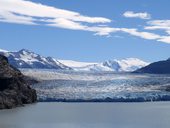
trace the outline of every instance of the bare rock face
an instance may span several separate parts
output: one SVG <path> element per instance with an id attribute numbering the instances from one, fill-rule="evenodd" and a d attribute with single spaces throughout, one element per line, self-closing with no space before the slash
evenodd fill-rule
<path id="1" fill-rule="evenodd" d="M 15 107 L 20 106 L 24 105 L 22 104 L 27 104 L 36 102 L 37 101 L 37 97 L 36 92 L 35 90 L 30 88 L 27 81 L 25 80 L 25 76 L 17 69 L 12 66 L 8 63 L 8 59 L 5 57 L 1 55 L 0 56 L 0 109 L 6 109 Z"/>

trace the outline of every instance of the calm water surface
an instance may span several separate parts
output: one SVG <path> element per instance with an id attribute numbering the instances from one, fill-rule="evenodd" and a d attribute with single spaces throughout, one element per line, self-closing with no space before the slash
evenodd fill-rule
<path id="1" fill-rule="evenodd" d="M 39 103 L 18 108 L 10 110 L 0 110 L 0 128 L 170 128 L 170 102 L 155 102 L 133 103 L 60 103 L 55 102 L 51 103 Z"/>

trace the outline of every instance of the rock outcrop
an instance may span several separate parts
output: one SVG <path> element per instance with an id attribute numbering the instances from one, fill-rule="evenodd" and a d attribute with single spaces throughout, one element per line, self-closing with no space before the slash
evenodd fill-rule
<path id="1" fill-rule="evenodd" d="M 170 59 L 162 61 L 152 63 L 149 65 L 140 69 L 137 70 L 133 73 L 143 73 L 158 74 L 170 74 Z"/>
<path id="2" fill-rule="evenodd" d="M 23 104 L 27 104 L 31 103 L 36 102 L 37 98 L 36 91 L 29 86 L 27 80 L 26 82 L 25 77 L 19 70 L 12 66 L 8 63 L 8 59 L 2 55 L 0 55 L 0 109 L 7 109 L 19 106 L 22 106 Z"/>

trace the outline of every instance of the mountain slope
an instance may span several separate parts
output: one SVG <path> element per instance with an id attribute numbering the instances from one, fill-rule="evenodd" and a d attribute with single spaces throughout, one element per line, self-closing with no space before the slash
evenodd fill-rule
<path id="1" fill-rule="evenodd" d="M 149 65 L 145 67 L 139 69 L 134 72 L 137 73 L 144 73 L 159 74 L 170 74 L 170 59 L 162 61 L 152 63 Z"/>
<path id="2" fill-rule="evenodd" d="M 9 63 L 14 66 L 18 68 L 29 68 L 46 69 L 63 69 L 67 70 L 71 69 L 71 68 L 64 65 L 55 59 L 51 57 L 46 57 L 40 56 L 40 55 L 25 49 L 22 49 L 22 50 L 15 52 L 9 52 L 4 50 L 0 50 L 0 54 L 4 55 L 5 56 L 9 59 Z"/>

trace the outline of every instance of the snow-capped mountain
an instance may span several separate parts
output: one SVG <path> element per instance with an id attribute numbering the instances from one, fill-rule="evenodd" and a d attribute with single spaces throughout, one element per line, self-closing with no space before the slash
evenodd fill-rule
<path id="1" fill-rule="evenodd" d="M 0 52 L 9 52 L 9 51 L 1 49 L 0 48 Z"/>
<path id="2" fill-rule="evenodd" d="M 16 52 L 11 52 L 4 50 L 0 49 L 0 54 L 2 54 L 8 57 L 10 64 L 18 68 L 25 68 L 44 69 L 58 69 L 65 70 L 84 71 L 102 71 L 121 72 L 129 72 L 134 71 L 140 68 L 148 65 L 150 63 L 148 63 L 136 58 L 130 58 L 119 60 L 110 60 L 103 62 L 99 63 L 91 62 L 81 62 L 70 60 L 58 60 L 51 57 L 44 57 L 31 51 L 24 49 L 21 50 Z"/>
<path id="3" fill-rule="evenodd" d="M 149 64 L 150 63 L 148 63 L 136 58 L 126 58 L 128 59 L 116 60 L 110 60 L 103 63 L 103 65 L 104 65 L 110 68 L 116 72 L 129 72 L 134 71 Z"/>
<path id="4" fill-rule="evenodd" d="M 65 70 L 71 69 L 70 67 L 66 66 L 55 59 L 50 57 L 46 57 L 40 56 L 40 55 L 28 50 L 24 49 L 21 50 L 16 52 L 11 52 L 4 50 L 0 49 L 0 54 L 2 54 L 6 56 L 7 58 L 8 56 L 9 63 L 14 66 L 18 68 L 29 68 L 46 69 L 67 69 Z"/>
<path id="5" fill-rule="evenodd" d="M 105 71 L 122 72 L 129 72 L 134 71 L 149 64 L 150 63 L 148 63 L 136 58 L 126 58 L 128 59 L 116 60 L 110 60 L 100 63 L 94 63 L 80 62 L 69 60 L 58 60 L 65 65 L 66 65 L 72 68 L 76 71 Z"/>

